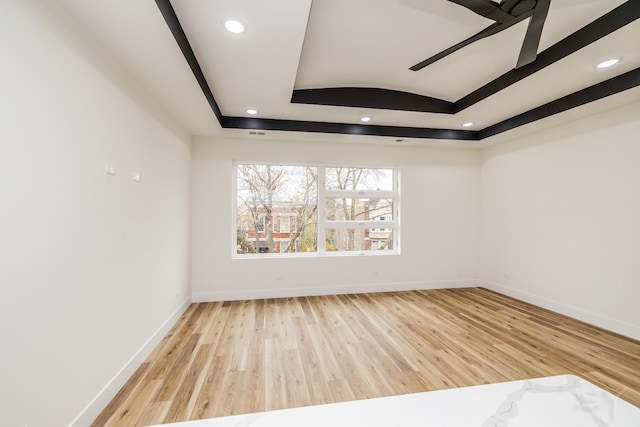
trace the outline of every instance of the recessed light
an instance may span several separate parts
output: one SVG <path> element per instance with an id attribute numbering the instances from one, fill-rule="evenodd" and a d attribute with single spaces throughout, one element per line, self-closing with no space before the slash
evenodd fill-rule
<path id="1" fill-rule="evenodd" d="M 472 126 L 476 123 L 472 122 L 466 122 L 461 124 L 462 127 L 466 127 L 467 128 Z"/>
<path id="2" fill-rule="evenodd" d="M 231 20 L 226 20 L 224 23 L 224 27 L 230 32 L 235 34 L 239 34 L 244 32 L 246 28 L 244 24 L 239 21 L 230 19 Z"/>
<path id="3" fill-rule="evenodd" d="M 367 122 L 371 121 L 371 117 L 367 116 L 364 116 L 360 118 L 360 121 L 363 122 Z"/>
<path id="4" fill-rule="evenodd" d="M 597 68 L 601 69 L 610 67 L 620 62 L 621 60 L 621 58 L 613 58 L 611 59 L 610 59 L 603 61 L 596 65 L 596 69 Z"/>
<path id="5" fill-rule="evenodd" d="M 256 115 L 258 114 L 258 110 L 254 109 L 249 109 L 245 110 L 247 114 L 252 115 Z"/>

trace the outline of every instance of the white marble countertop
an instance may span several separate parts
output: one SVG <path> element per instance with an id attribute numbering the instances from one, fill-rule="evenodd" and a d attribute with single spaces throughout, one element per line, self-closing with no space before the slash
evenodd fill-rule
<path id="1" fill-rule="evenodd" d="M 584 380 L 571 374 L 552 377 L 460 388 L 332 404 L 314 406 L 169 424 L 164 426 L 181 427 L 396 427 L 593 427 L 640 427 L 640 409 Z"/>

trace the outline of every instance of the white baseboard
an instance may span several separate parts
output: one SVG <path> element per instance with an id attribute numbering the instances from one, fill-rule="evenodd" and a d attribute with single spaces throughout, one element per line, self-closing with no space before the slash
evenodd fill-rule
<path id="1" fill-rule="evenodd" d="M 478 285 L 510 297 L 574 318 L 590 324 L 636 340 L 640 340 L 640 326 L 634 325 L 614 319 L 576 307 L 508 287 L 502 284 L 483 280 L 478 280 Z"/>
<path id="2" fill-rule="evenodd" d="M 108 404 L 122 387 L 149 355 L 189 306 L 192 301 L 189 296 L 133 356 L 115 376 L 98 394 L 76 418 L 70 423 L 69 427 L 84 427 L 89 426 Z"/>
<path id="3" fill-rule="evenodd" d="M 514 289 L 498 283 L 476 279 L 460 280 L 383 283 L 310 288 L 289 288 L 208 292 L 195 293 L 184 301 L 113 378 L 69 425 L 71 427 L 82 427 L 89 426 L 116 394 L 186 310 L 192 302 L 206 302 L 274 298 L 383 292 L 474 287 L 480 286 L 494 291 L 559 313 L 640 341 L 640 327 L 594 313 L 566 304 Z"/>
<path id="4" fill-rule="evenodd" d="M 192 297 L 194 302 L 232 301 L 241 300 L 294 297 L 349 294 L 380 292 L 419 290 L 453 288 L 474 287 L 479 286 L 479 281 L 475 279 L 457 280 L 418 282 L 404 282 L 369 284 L 333 286 L 310 288 L 286 288 L 251 290 L 224 291 L 212 292 L 195 292 Z"/>

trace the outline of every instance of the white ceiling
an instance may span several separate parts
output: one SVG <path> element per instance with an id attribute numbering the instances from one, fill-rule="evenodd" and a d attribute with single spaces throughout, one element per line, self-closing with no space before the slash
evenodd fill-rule
<path id="1" fill-rule="evenodd" d="M 461 130 L 461 122 L 473 121 L 476 131 L 584 88 L 640 67 L 640 19 L 634 22 L 455 115 L 363 108 L 294 104 L 290 102 L 293 90 L 351 86 L 389 89 L 455 101 L 512 69 L 515 65 L 529 20 L 523 21 L 504 31 L 475 43 L 417 72 L 410 71 L 409 67 L 473 35 L 493 22 L 447 0 L 171 0 L 172 5 L 223 116 L 247 117 L 246 108 L 257 108 L 261 118 L 358 124 L 362 115 L 372 116 L 372 125 Z M 248 130 L 222 129 L 154 1 L 113 0 L 109 1 L 61 0 L 68 8 L 156 98 L 193 135 L 248 135 Z M 626 0 L 552 0 L 542 36 L 539 52 L 622 4 Z M 635 88 L 577 109 L 566 117 L 572 119 L 640 100 L 640 92 Z M 226 18 L 235 18 L 246 24 L 248 30 L 239 35 L 228 33 L 222 25 Z M 599 71 L 593 65 L 609 57 L 623 57 L 623 62 L 609 69 Z M 312 134 L 314 138 L 339 138 L 344 136 Z M 373 137 L 355 137 L 361 140 L 381 139 Z M 301 138 L 300 131 L 288 136 Z M 288 132 L 267 132 L 281 136 Z"/>

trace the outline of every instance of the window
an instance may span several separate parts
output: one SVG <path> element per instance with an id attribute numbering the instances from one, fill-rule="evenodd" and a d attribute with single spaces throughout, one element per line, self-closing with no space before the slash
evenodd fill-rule
<path id="1" fill-rule="evenodd" d="M 235 215 L 237 235 L 234 252 L 243 257 L 255 254 L 285 254 L 303 253 L 321 255 L 330 253 L 341 254 L 398 253 L 399 224 L 397 220 L 399 199 L 397 170 L 390 168 L 377 168 L 322 166 L 298 166 L 236 163 L 235 168 Z"/>
<path id="2" fill-rule="evenodd" d="M 263 215 L 258 215 L 258 216 L 254 218 L 253 224 L 254 228 L 257 232 L 264 232 L 265 230 L 265 216 Z"/>
<path id="3" fill-rule="evenodd" d="M 282 233 L 289 233 L 291 232 L 290 221 L 290 217 L 288 216 L 281 216 L 279 219 L 280 227 L 279 231 Z"/>
<path id="4" fill-rule="evenodd" d="M 235 169 L 236 177 L 236 227 L 237 231 L 236 250 L 237 254 L 317 252 L 317 178 L 318 168 L 314 166 L 290 166 L 255 164 L 237 164 Z M 291 227 L 292 220 L 296 226 Z"/>

